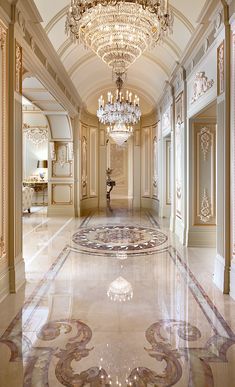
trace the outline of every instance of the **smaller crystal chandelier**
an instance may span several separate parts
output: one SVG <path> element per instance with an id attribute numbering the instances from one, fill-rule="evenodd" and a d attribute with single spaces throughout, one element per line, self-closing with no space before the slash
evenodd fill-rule
<path id="1" fill-rule="evenodd" d="M 129 138 L 133 133 L 133 127 L 129 126 L 127 126 L 124 124 L 120 122 L 119 122 L 112 126 L 107 127 L 107 132 L 110 137 L 114 140 L 117 145 L 122 146 Z"/>
<path id="2" fill-rule="evenodd" d="M 136 94 L 132 102 L 132 92 L 128 91 L 128 90 L 124 93 L 122 90 L 123 85 L 123 81 L 120 75 L 117 75 L 117 80 L 116 82 L 117 88 L 115 96 L 110 92 L 107 93 L 108 101 L 106 104 L 102 95 L 98 100 L 99 104 L 99 107 L 97 111 L 97 116 L 102 124 L 114 125 L 117 123 L 121 123 L 127 125 L 133 125 L 137 123 L 140 119 L 141 115 L 141 111 L 139 105 L 139 99 Z"/>
<path id="3" fill-rule="evenodd" d="M 139 98 L 136 94 L 132 103 L 132 92 L 128 91 L 124 92 L 122 90 L 123 84 L 122 75 L 117 73 L 117 78 L 116 82 L 117 88 L 115 96 L 110 92 L 107 93 L 108 101 L 106 105 L 103 96 L 101 96 L 98 101 L 99 103 L 99 107 L 97 111 L 97 116 L 100 122 L 104 124 L 108 124 L 107 131 L 110 137 L 120 146 L 124 144 L 133 133 L 133 125 L 137 123 L 140 119 L 141 115 L 141 111 L 139 105 Z"/>
<path id="4" fill-rule="evenodd" d="M 117 301 L 122 302 L 130 301 L 133 297 L 133 289 L 131 284 L 126 280 L 124 278 L 120 276 L 110 284 L 110 285 L 107 292 L 108 297 L 113 301 Z"/>

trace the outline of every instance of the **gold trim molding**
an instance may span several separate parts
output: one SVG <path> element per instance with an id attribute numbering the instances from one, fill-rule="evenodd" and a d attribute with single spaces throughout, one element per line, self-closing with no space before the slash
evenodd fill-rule
<path id="1" fill-rule="evenodd" d="M 23 67 L 22 48 L 16 40 L 15 42 L 15 91 L 21 95 L 22 95 L 22 79 Z"/>
<path id="2" fill-rule="evenodd" d="M 1 53 L 0 67 L 1 69 L 1 111 L 0 118 L 1 122 L 0 137 L 0 147 L 1 151 L 0 168 L 0 224 L 0 258 L 4 258 L 7 254 L 8 234 L 8 223 L 7 219 L 8 207 L 8 173 L 7 175 L 8 165 L 7 158 L 8 152 L 8 125 L 7 114 L 8 108 L 7 99 L 8 95 L 7 90 L 7 52 L 8 48 L 7 39 L 8 31 L 6 26 L 0 21 L 0 31 Z"/>
<path id="3" fill-rule="evenodd" d="M 52 184 L 52 205 L 71 205 L 73 202 L 72 197 L 72 193 L 73 185 L 71 184 L 57 183 L 59 184 Z M 54 196 L 54 191 L 56 187 L 63 187 L 62 186 L 71 188 L 70 189 L 70 196 L 69 201 L 66 202 L 55 201 Z"/>

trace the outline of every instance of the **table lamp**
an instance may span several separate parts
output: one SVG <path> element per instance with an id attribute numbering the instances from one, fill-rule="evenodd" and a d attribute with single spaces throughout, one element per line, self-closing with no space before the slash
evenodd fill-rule
<path id="1" fill-rule="evenodd" d="M 42 169 L 44 170 L 48 168 L 48 160 L 38 160 L 37 163 L 37 167 L 38 169 Z M 39 175 L 42 181 L 43 179 L 44 181 L 45 175 L 45 171 L 41 171 L 41 173 L 39 170 Z"/>

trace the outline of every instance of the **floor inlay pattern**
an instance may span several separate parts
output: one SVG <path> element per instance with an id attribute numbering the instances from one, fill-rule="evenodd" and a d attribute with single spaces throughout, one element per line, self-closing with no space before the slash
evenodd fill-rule
<path id="1" fill-rule="evenodd" d="M 130 253 L 141 251 L 143 253 L 149 250 L 155 250 L 159 247 L 165 245 L 168 239 L 166 235 L 159 230 L 138 226 L 127 226 L 115 225 L 113 226 L 103 226 L 81 229 L 73 235 L 73 242 L 81 247 L 85 247 L 91 250 L 108 251 L 118 252 L 123 251 Z"/>
<path id="2" fill-rule="evenodd" d="M 70 241 L 72 235 L 83 234 L 91 236 L 91 242 L 109 247 L 111 238 L 116 249 L 112 254 L 107 250 L 96 248 L 85 254 L 82 246 L 67 245 L 55 259 L 44 276 L 38 283 L 10 324 L 6 326 L 0 339 L 0 387 L 98 387 L 114 385 L 118 387 L 169 387 L 232 387 L 235 383 L 235 336 L 233 330 L 193 273 L 184 256 L 180 254 L 174 246 L 168 246 L 167 236 L 158 230 L 140 225 L 125 227 L 121 225 L 97 225 L 99 219 L 88 217 L 80 225 L 80 229 L 71 227 Z M 148 254 L 149 249 L 136 249 L 137 260 L 131 258 L 131 250 L 118 249 L 125 243 L 128 247 L 146 243 L 150 237 L 156 239 L 156 245 L 152 246 L 154 253 Z M 160 233 L 166 238 L 158 239 Z"/>

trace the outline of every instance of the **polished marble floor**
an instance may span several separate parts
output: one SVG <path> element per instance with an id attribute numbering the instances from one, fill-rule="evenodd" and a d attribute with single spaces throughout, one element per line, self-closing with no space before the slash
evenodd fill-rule
<path id="1" fill-rule="evenodd" d="M 65 218 L 47 218 L 44 208 L 35 208 L 31 215 L 25 214 L 23 218 L 24 234 L 24 254 L 26 269 L 26 286 L 16 295 L 9 296 L 0 306 L 0 387 L 89 386 L 182 386 L 201 387 L 205 386 L 228 387 L 235 386 L 235 302 L 228 296 L 224 296 L 213 284 L 213 268 L 215 251 L 211 249 L 187 249 L 181 246 L 169 231 L 166 222 L 161 222 L 149 211 L 134 212 L 123 203 L 115 205 L 105 211 L 91 212 L 81 219 Z"/>

